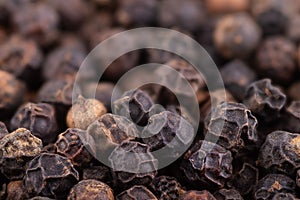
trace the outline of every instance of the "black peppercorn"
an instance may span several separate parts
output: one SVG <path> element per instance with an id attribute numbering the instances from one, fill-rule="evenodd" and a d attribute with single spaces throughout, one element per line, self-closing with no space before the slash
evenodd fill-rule
<path id="1" fill-rule="evenodd" d="M 19 181 L 11 181 L 7 186 L 7 195 L 6 200 L 19 200 L 28 199 L 27 191 L 26 190 L 23 185 L 23 181 L 21 180 L 17 180 Z"/>
<path id="2" fill-rule="evenodd" d="M 110 167 L 105 166 L 89 166 L 91 167 L 84 168 L 83 171 L 82 179 L 84 180 L 89 179 L 94 179 L 103 182 L 107 183 L 108 185 L 112 185 L 113 180 Z"/>
<path id="3" fill-rule="evenodd" d="M 36 157 L 30 162 L 24 178 L 24 183 L 28 193 L 31 197 L 39 195 L 47 197 L 59 199 L 67 197 L 69 191 L 72 187 L 79 179 L 79 175 L 73 166 L 70 160 L 57 154 L 43 153 Z"/>
<path id="4" fill-rule="evenodd" d="M 5 124 L 4 123 L 0 121 L 0 140 L 6 135 L 9 133 L 7 129 Z"/>
<path id="5" fill-rule="evenodd" d="M 227 58 L 231 58 L 235 57 L 240 58 L 244 58 L 248 56 L 255 49 L 259 43 L 261 35 L 261 30 L 252 18 L 248 14 L 244 13 L 238 13 L 236 14 L 232 14 L 222 17 L 218 23 L 215 29 L 214 36 L 214 43 L 217 48 L 222 55 Z"/>
<path id="6" fill-rule="evenodd" d="M 90 179 L 91 180 L 83 180 L 76 184 L 71 190 L 69 195 L 68 196 L 68 200 L 80 200 L 84 199 L 95 200 L 114 200 L 113 190 L 107 185 L 105 183 L 98 181 Z"/>
<path id="7" fill-rule="evenodd" d="M 280 36 L 275 36 L 267 38 L 263 41 L 257 51 L 256 56 L 257 69 L 260 73 L 260 75 L 272 79 L 273 82 L 285 85 L 293 81 L 296 69 L 296 46 L 292 42 L 285 38 Z"/>
<path id="8" fill-rule="evenodd" d="M 243 198 L 239 192 L 233 189 L 222 189 L 218 190 L 215 194 L 214 192 L 214 197 L 218 200 L 243 200 Z"/>
<path id="9" fill-rule="evenodd" d="M 212 194 L 208 191 L 207 190 L 199 191 L 195 191 L 191 190 L 193 191 L 189 191 L 185 193 L 179 197 L 179 200 L 199 200 L 197 199 L 202 200 L 202 199 L 205 200 L 216 200 Z"/>
<path id="10" fill-rule="evenodd" d="M 149 191 L 146 187 L 137 185 L 123 192 L 116 196 L 116 200 L 158 200 L 151 191 Z"/>
<path id="11" fill-rule="evenodd" d="M 52 105 L 44 103 L 26 103 L 19 108 L 13 117 L 10 122 L 10 126 L 11 130 L 14 130 L 22 127 L 26 128 L 31 131 L 33 135 L 34 135 L 42 140 L 44 144 L 48 144 L 55 141 L 57 136 L 57 129 L 58 131 L 54 107 Z"/>
<path id="12" fill-rule="evenodd" d="M 33 158 L 41 153 L 42 145 L 42 141 L 38 138 L 31 134 L 29 130 L 21 128 L 3 137 L 0 141 L 0 165 L 1 173 L 11 180 L 15 180 L 22 179 L 25 173 L 27 167 L 27 163 Z"/>

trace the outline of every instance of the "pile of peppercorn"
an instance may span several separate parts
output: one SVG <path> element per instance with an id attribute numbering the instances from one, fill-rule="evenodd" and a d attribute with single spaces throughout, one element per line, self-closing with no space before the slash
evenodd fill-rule
<path id="1" fill-rule="evenodd" d="M 197 200 L 239 200 L 246 199 L 295 200 L 300 198 L 300 0 L 6 0 L 0 2 L 0 199 L 17 200 L 29 199 L 40 200 L 55 199 L 88 200 Z M 85 57 L 96 45 L 115 34 L 132 28 L 149 26 L 162 27 L 177 30 L 193 38 L 206 49 L 218 67 L 226 89 L 226 100 L 211 109 L 211 103 L 217 99 L 219 90 L 213 91 L 214 95 L 211 99 L 205 83 L 205 79 L 185 60 L 171 53 L 154 49 L 136 50 L 121 56 L 110 65 L 99 82 L 89 82 L 85 88 L 77 88 L 81 94 L 72 105 L 72 94 L 77 71 Z M 173 93 L 165 87 L 153 84 L 144 86 L 115 100 L 111 106 L 112 93 L 119 78 L 129 70 L 143 63 L 161 63 L 172 67 L 183 75 L 191 85 L 197 97 L 201 114 L 200 122 L 194 121 L 184 107 L 180 107 Z M 156 170 L 158 162 L 152 152 L 163 147 L 169 148 L 167 157 L 178 157 L 170 144 L 178 131 L 188 136 L 194 123 L 199 123 L 197 134 L 190 148 L 173 163 L 162 169 Z M 117 160 L 123 156 L 123 160 L 115 164 L 123 168 L 131 160 L 120 154 L 119 148 L 130 152 L 141 153 L 148 158 L 148 163 L 138 162 L 136 166 L 154 169 L 146 173 L 131 173 L 110 168 L 98 160 L 95 155 Z M 156 120 L 164 122 L 152 137 L 139 138 Z M 112 114 L 111 107 L 128 102 L 128 115 Z M 101 144 L 87 146 L 82 136 L 101 139 Z M 155 104 L 161 104 L 165 110 L 157 113 L 150 112 Z M 203 152 L 202 145 L 213 147 L 209 152 Z M 96 87 L 95 99 L 85 98 L 92 93 Z M 215 145 L 204 138 L 218 138 Z M 178 125 L 182 121 L 186 122 L 184 128 Z M 144 130 L 133 126 L 131 120 Z M 178 139 L 177 144 L 186 142 Z M 106 52 L 114 52 L 113 47 Z"/>

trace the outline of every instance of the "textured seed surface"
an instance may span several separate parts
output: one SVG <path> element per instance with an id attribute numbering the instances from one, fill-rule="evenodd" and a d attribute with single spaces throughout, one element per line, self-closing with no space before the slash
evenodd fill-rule
<path id="1" fill-rule="evenodd" d="M 179 200 L 216 200 L 212 194 L 206 190 L 202 190 L 204 191 L 189 191 L 179 197 Z"/>
<path id="2" fill-rule="evenodd" d="M 218 200 L 243 200 L 243 198 L 239 192 L 233 189 L 222 189 L 220 190 L 215 193 L 214 192 L 214 197 Z"/>
<path id="3" fill-rule="evenodd" d="M 116 200 L 157 200 L 157 199 L 154 194 L 145 187 L 144 186 L 136 185 L 123 192 L 116 196 Z"/>

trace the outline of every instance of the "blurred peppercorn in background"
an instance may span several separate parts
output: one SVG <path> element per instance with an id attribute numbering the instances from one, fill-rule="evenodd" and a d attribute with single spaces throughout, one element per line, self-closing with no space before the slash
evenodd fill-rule
<path id="1" fill-rule="evenodd" d="M 5 0 L 0 2 L 0 200 L 45 199 L 104 199 L 181 200 L 204 199 L 269 199 L 300 199 L 300 24 L 300 0 L 62 0 Z M 226 89 L 226 99 L 214 108 L 210 106 L 221 99 L 222 90 L 208 91 L 205 77 L 196 71 L 189 62 L 171 52 L 154 49 L 136 50 L 123 55 L 110 64 L 100 81 L 92 81 L 87 77 L 96 75 L 94 70 L 84 73 L 85 88 L 76 88 L 81 95 L 74 101 L 72 94 L 77 72 L 88 53 L 99 43 L 116 34 L 130 29 L 149 26 L 168 28 L 184 33 L 199 42 L 209 54 L 218 67 Z M 168 65 L 181 74 L 190 84 L 196 95 L 201 113 L 200 122 L 195 122 L 185 108 L 180 106 L 173 92 L 159 85 L 146 85 L 129 94 L 121 94 L 119 88 L 115 87 L 120 77 L 133 68 L 148 62 L 155 62 Z M 200 124 L 191 146 L 182 156 L 178 156 L 171 141 L 181 144 L 187 142 L 175 137 L 178 132 L 189 138 L 193 124 Z M 155 151 L 165 146 L 169 151 L 165 158 L 178 158 L 174 163 L 160 170 L 155 169 L 159 162 L 155 157 Z M 137 163 L 132 157 L 121 153 L 120 149 L 126 149 L 130 152 L 143 152 L 147 160 L 140 156 Z M 149 168 L 153 171 L 146 173 L 129 173 L 121 168 Z M 112 169 L 97 160 L 97 156 L 105 156 L 116 169 Z M 184 49 L 171 38 L 167 45 L 175 49 Z M 108 56 L 114 53 L 116 44 L 107 49 Z M 116 114 L 112 108 L 119 105 L 125 106 Z M 208 153 L 201 149 L 203 145 L 212 147 Z M 112 100 L 114 91 L 122 98 Z M 159 103 L 163 109 L 154 112 Z M 160 127 L 156 127 L 158 121 L 164 122 Z M 176 91 L 184 96 L 186 91 Z M 151 137 L 139 138 L 150 133 Z M 183 120 L 185 127 L 179 126 Z M 126 45 L 135 41 L 127 41 Z"/>

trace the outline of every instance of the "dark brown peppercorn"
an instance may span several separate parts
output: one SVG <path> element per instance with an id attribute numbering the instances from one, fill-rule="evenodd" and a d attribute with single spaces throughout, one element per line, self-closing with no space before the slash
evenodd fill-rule
<path id="1" fill-rule="evenodd" d="M 278 193 L 289 193 L 294 194 L 295 192 L 295 184 L 293 180 L 286 176 L 279 174 L 270 174 L 259 180 L 259 181 L 254 194 L 254 199 L 257 200 L 263 200 L 272 199 L 273 196 Z"/>
<path id="2" fill-rule="evenodd" d="M 277 195 L 276 193 L 272 199 L 273 200 L 300 200 L 293 195 L 294 194 L 286 193 L 277 193 Z"/>
<path id="3" fill-rule="evenodd" d="M 24 183 L 28 193 L 31 196 L 35 196 L 39 195 L 47 197 L 59 199 L 67 197 L 69 191 L 72 187 L 79 179 L 79 175 L 73 166 L 70 160 L 57 154 L 43 153 L 36 157 L 30 162 L 24 178 Z"/>
<path id="4" fill-rule="evenodd" d="M 223 187 L 226 181 L 231 178 L 232 174 L 232 159 L 231 152 L 220 146 L 207 141 L 200 141 L 194 145 L 189 151 L 187 151 L 183 158 L 184 159 L 181 168 L 185 176 L 190 183 L 201 184 L 206 187 L 215 186 L 219 187 Z M 211 151 L 206 152 L 208 148 Z"/>
<path id="5" fill-rule="evenodd" d="M 149 117 L 149 113 L 154 103 L 150 97 L 147 93 L 141 90 L 137 89 L 138 90 L 131 91 L 126 93 L 123 98 L 119 99 L 114 102 L 114 108 L 115 112 L 130 119 L 135 123 L 139 125 L 146 125 L 150 116 Z"/>
<path id="6" fill-rule="evenodd" d="M 114 149 L 109 157 L 110 164 L 114 171 L 114 177 L 117 182 L 117 186 L 125 189 L 130 187 L 134 185 L 147 185 L 151 183 L 157 173 L 156 173 L 158 162 L 153 156 L 149 150 L 149 147 L 146 145 L 138 142 L 132 141 L 123 141 L 119 146 Z"/>
<path id="7" fill-rule="evenodd" d="M 5 124 L 4 123 L 0 121 L 0 140 L 6 135 L 9 133 L 7 129 Z"/>
<path id="8" fill-rule="evenodd" d="M 81 167 L 86 165 L 91 161 L 92 157 L 88 150 L 85 147 L 82 141 L 82 139 L 86 133 L 84 130 L 82 130 L 74 128 L 69 128 L 64 132 L 59 135 L 55 145 L 57 153 L 62 155 L 70 159 L 73 165 Z"/>
<path id="9" fill-rule="evenodd" d="M 24 98 L 25 92 L 25 87 L 24 83 L 18 80 L 11 74 L 2 70 L 0 70 L 0 88 L 1 86 L 0 95 L 0 111 L 1 115 L 5 115 L 9 111 L 11 111 L 19 106 L 22 102 Z"/>
<path id="10" fill-rule="evenodd" d="M 150 0 L 146 1 L 140 0 L 117 0 L 118 4 L 115 16 L 117 21 L 117 22 L 123 26 L 149 26 L 154 25 L 158 9 L 158 5 L 159 1 L 157 0 Z"/>
<path id="11" fill-rule="evenodd" d="M 113 180 L 110 167 L 105 166 L 89 166 L 91 167 L 84 168 L 83 171 L 82 179 L 84 180 L 89 179 L 94 179 L 99 181 L 104 182 L 110 185 L 111 185 Z"/>
<path id="12" fill-rule="evenodd" d="M 261 146 L 260 153 L 258 158 L 258 162 L 260 166 L 272 172 L 277 173 L 283 173 L 291 175 L 295 173 L 300 166 L 299 160 L 300 158 L 300 138 L 299 134 L 295 134 L 287 132 L 281 131 L 276 131 L 269 134 L 266 139 L 264 144 Z"/>
<path id="13" fill-rule="evenodd" d="M 133 139 L 138 136 L 139 132 L 133 123 L 124 117 L 108 113 L 103 115 L 97 120 L 88 126 L 87 133 L 88 137 L 92 137 L 95 142 L 96 147 L 95 145 L 94 149 L 96 150 L 96 157 L 100 158 L 108 157 L 109 155 L 116 146 L 127 140 Z"/>
<path id="14" fill-rule="evenodd" d="M 11 181 L 7 186 L 7 195 L 6 200 L 21 200 L 28 199 L 27 192 L 23 185 L 23 181 L 21 180 L 19 181 Z"/>
<path id="15" fill-rule="evenodd" d="M 84 49 L 75 48 L 62 46 L 56 49 L 49 53 L 47 57 L 43 66 L 43 77 L 47 80 L 60 78 L 61 79 L 73 78 L 76 74 L 81 64 L 85 57 L 85 53 Z"/>
<path id="16" fill-rule="evenodd" d="M 270 79 L 262 79 L 251 84 L 248 88 L 245 96 L 244 103 L 253 113 L 261 118 L 265 121 L 271 121 L 275 119 L 279 116 L 280 112 L 284 106 L 286 102 L 286 97 L 281 91 L 278 87 L 273 86 Z"/>
<path id="17" fill-rule="evenodd" d="M 33 135 L 34 135 L 42 140 L 44 144 L 47 144 L 55 141 L 57 136 L 57 124 L 55 114 L 55 110 L 53 106 L 49 104 L 43 103 L 26 103 L 19 108 L 11 120 L 10 123 L 11 131 L 22 127 L 26 128 L 31 131 Z"/>
<path id="18" fill-rule="evenodd" d="M 240 194 L 244 196 L 245 195 L 252 194 L 253 191 L 258 181 L 258 173 L 259 175 L 258 169 L 247 163 L 244 163 L 241 169 L 235 173 L 234 174 L 232 178 L 228 183 L 228 186 L 237 190 Z"/>
<path id="19" fill-rule="evenodd" d="M 143 129 L 142 134 L 143 138 L 143 142 L 149 145 L 151 151 L 155 151 L 164 147 L 166 148 L 165 154 L 160 156 L 166 157 L 175 158 L 181 153 L 183 153 L 185 149 L 192 141 L 194 135 L 194 130 L 191 124 L 179 115 L 175 113 L 167 111 L 162 112 L 151 116 L 149 119 L 147 126 Z"/>
<path id="20" fill-rule="evenodd" d="M 224 189 L 222 189 L 220 190 L 215 193 L 214 192 L 214 197 L 218 200 L 243 200 L 243 198 L 238 191 L 237 191 L 233 189 L 228 189 L 230 190 Z"/>
<path id="21" fill-rule="evenodd" d="M 254 71 L 247 66 L 247 64 L 240 60 L 234 60 L 225 65 L 220 71 L 223 80 L 226 87 L 236 99 L 241 100 L 243 99 L 247 88 L 250 84 L 256 80 L 256 75 Z"/>
<path id="22" fill-rule="evenodd" d="M 94 200 L 114 200 L 113 190 L 107 185 L 105 183 L 90 179 L 92 180 L 83 180 L 81 181 L 72 188 L 69 195 L 68 196 L 68 200 L 81 200 L 85 199 Z"/>
<path id="23" fill-rule="evenodd" d="M 42 54 L 36 43 L 30 40 L 23 39 L 21 36 L 14 35 L 5 42 L 0 46 L 0 69 L 12 73 L 16 77 L 20 78 L 33 85 L 38 83 L 37 78 L 39 77 L 38 74 L 40 70 L 42 59 Z M 33 77 L 35 81 L 33 84 Z"/>
<path id="24" fill-rule="evenodd" d="M 158 198 L 160 200 L 177 200 L 179 196 L 183 194 L 185 192 L 178 181 L 173 177 L 165 176 L 158 176 L 160 177 L 156 177 L 151 184 L 151 188 L 154 192 Z"/>
<path id="25" fill-rule="evenodd" d="M 286 108 L 284 118 L 284 122 L 283 130 L 300 133 L 300 101 L 293 101 L 290 105 L 290 106 Z"/>
<path id="26" fill-rule="evenodd" d="M 36 156 L 40 154 L 42 147 L 42 141 L 38 138 L 31 134 L 29 130 L 21 128 L 7 135 L 0 140 L 0 165 L 1 171 L 8 179 L 13 180 L 22 179 L 26 170 L 28 161 L 29 161 Z"/>
<path id="27" fill-rule="evenodd" d="M 86 130 L 89 125 L 107 112 L 107 110 L 103 103 L 95 99 L 87 99 L 83 98 L 85 97 L 79 96 L 68 112 L 66 120 L 68 127 L 73 128 L 77 128 L 81 129 Z"/>
<path id="28" fill-rule="evenodd" d="M 25 37 L 31 38 L 31 39 L 35 40 L 38 44 L 43 46 L 47 46 L 53 43 L 57 39 L 58 35 L 58 26 L 59 18 L 56 11 L 50 6 L 44 3 L 27 3 L 21 5 L 13 14 L 13 23 L 16 29 L 19 33 Z"/>
<path id="29" fill-rule="evenodd" d="M 287 39 L 283 37 L 278 36 L 274 36 L 264 40 L 257 51 L 256 55 L 257 69 L 260 73 L 261 76 L 267 77 L 273 80 L 273 82 L 285 85 L 291 82 L 294 78 L 295 73 L 296 69 L 296 46 L 292 42 Z"/>
<path id="30" fill-rule="evenodd" d="M 176 26 L 187 31 L 198 31 L 199 29 L 203 24 L 205 20 L 205 11 L 204 6 L 202 1 L 192 0 L 181 1 L 179 0 L 163 0 L 160 6 L 161 6 L 159 10 L 158 17 L 158 22 L 160 26 L 168 28 Z"/>
<path id="31" fill-rule="evenodd" d="M 137 185 L 123 192 L 116 196 L 116 200 L 158 200 L 151 191 L 149 191 L 146 187 Z"/>
<path id="32" fill-rule="evenodd" d="M 227 58 L 231 58 L 235 57 L 240 58 L 245 58 L 255 49 L 258 44 L 260 40 L 261 34 L 261 30 L 252 18 L 248 14 L 244 13 L 233 14 L 227 15 L 221 18 L 217 25 L 215 29 L 214 36 L 214 43 L 217 48 L 222 55 Z"/>
<path id="33" fill-rule="evenodd" d="M 178 200 L 216 200 L 212 194 L 208 191 L 206 190 L 202 190 L 204 191 L 189 191 L 180 196 Z"/>
<path id="34" fill-rule="evenodd" d="M 235 153 L 239 152 L 239 150 L 246 149 L 256 144 L 258 137 L 256 132 L 257 124 L 257 119 L 252 115 L 250 110 L 246 108 L 243 104 L 237 103 L 231 103 L 223 102 L 213 109 L 211 113 L 205 121 L 205 134 L 210 138 L 217 139 L 217 143 L 221 146 Z"/>

